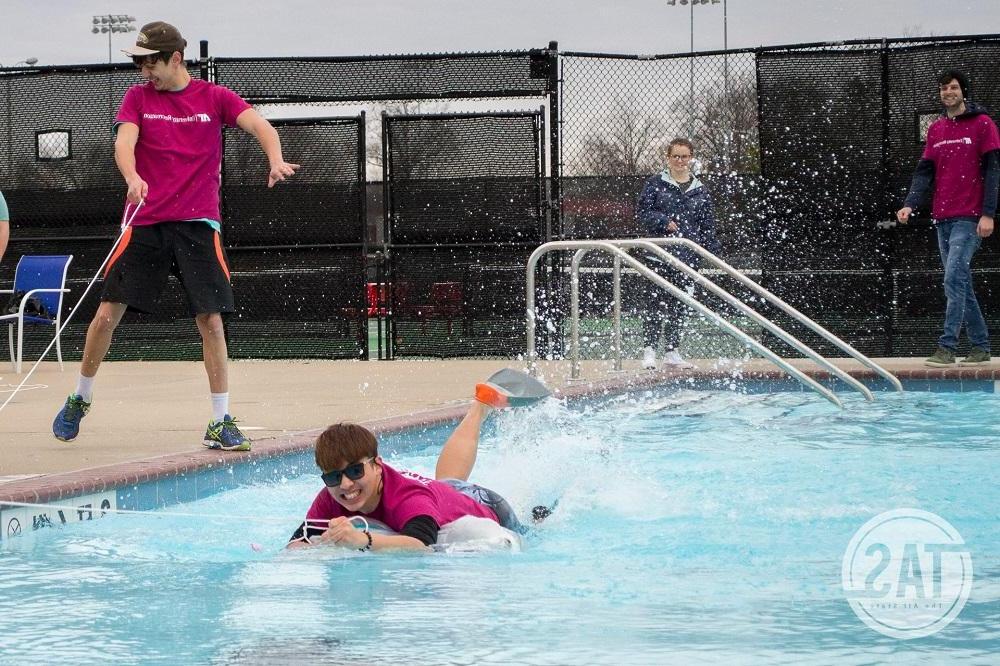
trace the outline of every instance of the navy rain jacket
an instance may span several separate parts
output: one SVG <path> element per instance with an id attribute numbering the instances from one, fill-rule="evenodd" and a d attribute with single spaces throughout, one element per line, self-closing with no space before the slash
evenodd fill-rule
<path id="1" fill-rule="evenodd" d="M 692 174 L 693 181 L 687 191 L 683 191 L 666 170 L 647 179 L 639 198 L 636 212 L 638 219 L 650 237 L 683 237 L 695 242 L 714 254 L 719 254 L 721 248 L 716 236 L 716 221 L 712 199 L 702 182 Z M 701 259 L 692 250 L 666 247 L 669 251 L 693 268 L 698 268 Z M 667 225 L 674 220 L 679 228 L 676 233 L 667 233 Z"/>

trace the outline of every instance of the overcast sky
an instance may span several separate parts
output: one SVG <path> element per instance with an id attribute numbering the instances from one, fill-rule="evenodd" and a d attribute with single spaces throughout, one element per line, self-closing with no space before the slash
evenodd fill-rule
<path id="1" fill-rule="evenodd" d="M 126 0 L 0 0 L 0 63 L 6 66 L 33 56 L 42 64 L 69 64 L 107 62 L 108 36 L 90 33 L 93 14 L 131 14 L 139 25 L 158 18 L 176 24 L 191 45 L 188 56 L 197 56 L 197 41 L 208 39 L 212 56 L 354 55 L 462 51 L 516 50 L 545 47 L 550 40 L 558 40 L 562 50 L 620 53 L 670 53 L 687 51 L 690 46 L 690 7 L 669 6 L 666 0 L 335 0 L 264 2 L 250 0 L 148 1 Z M 729 47 L 736 47 L 860 38 L 1000 32 L 1000 0 L 727 0 Z M 694 8 L 695 50 L 721 49 L 723 45 L 723 2 Z M 112 36 L 112 56 L 117 62 L 125 58 L 117 50 L 135 40 L 134 33 Z"/>

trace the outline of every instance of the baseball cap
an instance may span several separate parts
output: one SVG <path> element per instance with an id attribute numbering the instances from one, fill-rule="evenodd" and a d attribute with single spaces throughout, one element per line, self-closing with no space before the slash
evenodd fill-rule
<path id="1" fill-rule="evenodd" d="M 140 56 L 151 55 L 162 52 L 169 53 L 176 51 L 183 52 L 187 43 L 177 28 L 163 21 L 154 21 L 143 26 L 138 33 L 135 46 L 123 49 L 122 52 L 130 56 Z"/>

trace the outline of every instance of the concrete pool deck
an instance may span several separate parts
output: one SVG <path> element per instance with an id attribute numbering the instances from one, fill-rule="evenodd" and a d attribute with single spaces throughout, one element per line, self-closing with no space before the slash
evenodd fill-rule
<path id="1" fill-rule="evenodd" d="M 155 478 L 204 467 L 308 448 L 319 429 L 341 420 L 367 422 L 377 429 L 446 421 L 462 415 L 474 385 L 502 367 L 524 367 L 517 360 L 305 361 L 237 361 L 230 363 L 231 409 L 255 444 L 252 453 L 225 453 L 204 449 L 200 443 L 210 415 L 204 371 L 199 362 L 109 362 L 102 365 L 92 410 L 84 420 L 79 438 L 67 444 L 51 435 L 51 421 L 75 383 L 79 364 L 66 363 L 64 372 L 54 363 L 43 363 L 15 399 L 0 414 L 0 498 L 66 496 L 70 488 L 83 492 L 110 486 L 114 480 Z M 560 396 L 656 385 L 677 378 L 713 379 L 730 374 L 713 360 L 694 360 L 695 370 L 641 371 L 636 360 L 628 360 L 623 373 L 609 373 L 608 361 L 584 361 L 580 381 L 568 382 L 569 362 L 540 362 L 539 376 Z M 984 366 L 940 370 L 923 367 L 922 359 L 875 359 L 902 380 L 1000 380 L 1000 361 Z M 742 378 L 783 379 L 785 374 L 766 361 L 756 359 L 742 366 Z M 872 377 L 872 373 L 851 359 L 834 359 L 835 363 L 857 377 Z M 0 395 L 5 399 L 24 376 L 0 373 Z M 795 359 L 793 364 L 805 370 L 817 368 L 810 361 Z M 816 377 L 826 377 L 825 371 L 809 372 Z"/>

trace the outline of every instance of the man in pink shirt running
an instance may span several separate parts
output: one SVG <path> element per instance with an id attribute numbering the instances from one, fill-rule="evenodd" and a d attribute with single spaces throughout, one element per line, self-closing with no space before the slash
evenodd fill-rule
<path id="1" fill-rule="evenodd" d="M 988 364 L 991 360 L 988 327 L 974 292 L 970 263 L 982 241 L 993 233 L 1000 181 L 1000 133 L 985 109 L 967 100 L 968 83 L 964 73 L 949 69 L 938 78 L 939 94 L 945 111 L 928 129 L 925 149 L 916 169 L 908 195 L 897 216 L 900 223 L 906 224 L 914 208 L 924 202 L 932 191 L 932 210 L 943 267 L 946 304 L 944 327 L 934 354 L 924 361 L 930 367 L 954 367 L 961 328 L 965 327 L 971 346 L 970 353 L 958 364 L 967 366 Z"/>
<path id="2" fill-rule="evenodd" d="M 147 83 L 129 88 L 116 117 L 115 161 L 128 187 L 127 200 L 132 205 L 143 203 L 107 264 L 100 306 L 88 329 L 78 384 L 53 422 L 53 436 L 67 442 L 79 434 L 80 422 L 91 406 L 95 376 L 110 347 L 113 333 L 127 309 L 152 313 L 171 272 L 178 277 L 186 292 L 189 306 L 202 338 L 203 356 L 211 393 L 212 417 L 202 443 L 209 448 L 231 451 L 249 451 L 251 444 L 229 412 L 228 355 L 221 314 L 235 311 L 227 258 L 221 240 L 219 195 L 223 126 L 237 126 L 256 137 L 270 164 L 267 187 L 292 176 L 299 166 L 284 161 L 278 135 L 274 128 L 233 91 L 206 81 L 191 78 L 184 60 L 185 41 L 176 27 L 158 20 L 142 27 L 135 46 L 124 50 L 140 69 Z"/>

